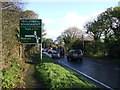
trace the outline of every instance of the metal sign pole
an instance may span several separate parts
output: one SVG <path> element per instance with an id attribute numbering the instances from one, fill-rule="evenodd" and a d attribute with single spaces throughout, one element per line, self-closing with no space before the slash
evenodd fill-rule
<path id="1" fill-rule="evenodd" d="M 42 43 L 39 45 L 41 46 L 40 49 L 40 59 L 42 63 Z"/>

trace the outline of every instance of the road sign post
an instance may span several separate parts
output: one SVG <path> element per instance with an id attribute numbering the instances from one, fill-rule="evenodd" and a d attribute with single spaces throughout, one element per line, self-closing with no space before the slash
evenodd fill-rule
<path id="1" fill-rule="evenodd" d="M 42 42 L 41 44 L 40 47 L 41 45 L 40 52 L 40 58 L 42 63 Z"/>
<path id="2" fill-rule="evenodd" d="M 20 19 L 20 44 L 30 44 L 28 45 L 35 44 L 40 44 L 42 47 L 41 43 L 42 45 L 42 20 L 40 19 Z M 40 56 L 40 59 L 43 59 L 41 57 L 43 56 Z M 39 55 L 42 55 L 42 51 L 41 54 Z"/>

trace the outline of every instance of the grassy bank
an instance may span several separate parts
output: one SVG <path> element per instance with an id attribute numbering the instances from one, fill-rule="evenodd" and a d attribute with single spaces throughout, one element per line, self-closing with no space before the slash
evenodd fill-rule
<path id="1" fill-rule="evenodd" d="M 52 59 L 45 55 L 43 55 L 43 62 L 36 66 L 36 71 L 37 71 L 36 73 L 38 77 L 41 81 L 43 83 L 43 87 L 48 88 L 87 88 L 92 89 L 96 87 L 96 86 L 87 82 L 80 76 L 71 71 L 70 71 L 59 65 L 55 63 Z"/>

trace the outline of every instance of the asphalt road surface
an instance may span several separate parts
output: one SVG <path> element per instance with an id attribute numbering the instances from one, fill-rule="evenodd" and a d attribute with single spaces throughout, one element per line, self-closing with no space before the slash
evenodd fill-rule
<path id="1" fill-rule="evenodd" d="M 96 82 L 107 88 L 114 89 L 120 89 L 120 63 L 105 62 L 100 60 L 95 60 L 88 58 L 83 58 L 83 61 L 81 62 L 68 62 L 66 58 L 64 58 L 56 60 L 58 63 L 71 69 L 77 72 L 82 74 L 82 75 L 87 77 Z"/>

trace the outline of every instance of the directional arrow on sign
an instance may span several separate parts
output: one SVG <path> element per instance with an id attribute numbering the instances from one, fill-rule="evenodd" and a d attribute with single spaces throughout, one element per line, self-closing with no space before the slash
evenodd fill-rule
<path id="1" fill-rule="evenodd" d="M 35 35 L 25 35 L 25 37 L 35 37 Z"/>
<path id="2" fill-rule="evenodd" d="M 25 35 L 25 37 L 32 37 L 36 38 L 36 42 L 39 43 L 39 41 L 40 37 L 37 37 L 37 33 L 38 32 L 34 31 L 34 35 Z"/>

